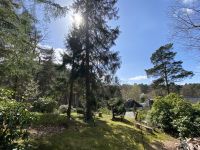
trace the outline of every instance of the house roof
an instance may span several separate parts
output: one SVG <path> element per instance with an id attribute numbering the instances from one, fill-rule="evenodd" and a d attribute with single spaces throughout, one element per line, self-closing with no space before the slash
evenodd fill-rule
<path id="1" fill-rule="evenodd" d="M 124 105 L 126 109 L 127 108 L 131 108 L 138 107 L 143 107 L 141 104 L 136 101 L 132 99 L 130 99 L 126 101 Z"/>

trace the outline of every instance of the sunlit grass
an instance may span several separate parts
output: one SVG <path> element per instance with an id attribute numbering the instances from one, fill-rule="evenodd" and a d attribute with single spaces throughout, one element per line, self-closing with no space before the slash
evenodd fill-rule
<path id="1" fill-rule="evenodd" d="M 170 138 L 168 135 L 161 133 L 157 133 L 151 134 L 144 131 L 142 133 L 140 129 L 135 128 L 133 123 L 127 120 L 124 122 L 112 121 L 110 116 L 106 115 L 103 115 L 103 118 L 95 118 L 95 126 L 87 124 L 83 122 L 83 118 L 74 113 L 73 116 L 74 120 L 68 122 L 68 128 L 63 131 L 62 133 L 58 134 L 54 134 L 53 136 L 42 138 L 32 140 L 34 146 L 35 144 L 35 149 L 46 150 L 84 150 L 88 150 L 92 149 L 99 150 L 124 150 L 128 149 L 132 150 L 133 149 L 137 150 L 144 149 L 144 147 L 149 150 L 154 149 L 151 147 L 151 143 L 156 141 L 158 146 L 162 140 L 166 140 Z M 66 116 L 61 116 L 64 117 Z"/>

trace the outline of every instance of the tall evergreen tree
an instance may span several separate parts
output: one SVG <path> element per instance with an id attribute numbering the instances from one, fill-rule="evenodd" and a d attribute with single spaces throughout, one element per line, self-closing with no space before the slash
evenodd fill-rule
<path id="1" fill-rule="evenodd" d="M 82 68 L 83 77 L 85 80 L 85 89 L 86 107 L 85 120 L 89 122 L 92 118 L 92 108 L 94 104 L 93 93 L 96 82 L 99 79 L 106 79 L 106 76 L 110 74 L 114 74 L 116 70 L 120 65 L 120 59 L 118 56 L 118 52 L 111 51 L 112 46 L 115 45 L 115 41 L 119 35 L 119 31 L 118 27 L 114 28 L 111 27 L 106 23 L 110 20 L 119 18 L 117 17 L 118 10 L 116 7 L 117 0 L 103 0 L 99 1 L 89 0 L 76 0 L 73 5 L 76 13 L 81 14 L 84 19 L 82 27 L 84 32 L 81 37 L 83 41 L 83 48 L 84 52 L 82 54 L 82 61 L 83 59 Z"/>
<path id="2" fill-rule="evenodd" d="M 41 95 L 39 96 L 44 96 L 51 95 L 56 78 L 56 69 L 55 65 L 53 61 L 54 61 L 54 50 L 52 49 L 43 49 L 41 52 L 40 68 L 41 68 L 39 72 L 38 71 L 37 81 L 38 79 L 39 88 L 41 92 Z"/>
<path id="3" fill-rule="evenodd" d="M 70 89 L 69 90 L 70 94 L 69 95 L 68 107 L 67 114 L 68 119 L 72 118 L 71 117 L 71 107 L 73 99 L 74 88 L 74 84 L 75 80 L 79 77 L 81 77 L 79 73 L 81 67 L 80 67 L 83 62 L 83 60 L 81 60 L 81 55 L 83 51 L 83 44 L 81 38 L 82 30 L 83 32 L 82 28 L 77 28 L 74 23 L 73 28 L 69 35 L 67 36 L 65 45 L 66 45 L 67 50 L 65 54 L 63 56 L 63 65 L 70 65 L 71 69 L 70 71 L 69 84 Z"/>
<path id="4" fill-rule="evenodd" d="M 176 82 L 180 81 L 185 78 L 193 76 L 193 72 L 184 70 L 182 67 L 182 61 L 175 61 L 174 59 L 177 53 L 172 51 L 173 45 L 171 43 L 164 46 L 162 46 L 152 54 L 151 59 L 151 61 L 154 66 L 155 67 L 146 70 L 147 76 L 149 77 L 153 77 L 157 78 L 157 79 L 153 81 L 154 86 L 157 87 L 164 87 L 169 95 L 170 92 L 170 85 L 174 84 Z"/>

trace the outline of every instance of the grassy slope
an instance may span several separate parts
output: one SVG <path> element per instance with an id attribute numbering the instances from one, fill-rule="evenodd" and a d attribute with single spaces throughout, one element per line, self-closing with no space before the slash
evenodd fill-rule
<path id="1" fill-rule="evenodd" d="M 152 149 L 160 149 L 161 141 L 168 140 L 172 138 L 162 133 L 147 134 L 149 133 L 143 131 L 142 134 L 140 130 L 136 129 L 132 123 L 128 121 L 124 122 L 111 121 L 110 116 L 103 116 L 103 118 L 97 118 L 95 124 L 96 124 L 95 128 L 84 123 L 82 118 L 77 116 L 78 115 L 73 115 L 75 119 L 68 124 L 68 128 L 63 131 L 63 133 L 58 134 L 51 136 L 33 140 L 34 145 L 38 145 L 37 149 L 44 150 L 68 150 L 66 149 L 73 150 L 130 150 L 142 150 L 144 144 L 145 149 L 151 150 Z"/>

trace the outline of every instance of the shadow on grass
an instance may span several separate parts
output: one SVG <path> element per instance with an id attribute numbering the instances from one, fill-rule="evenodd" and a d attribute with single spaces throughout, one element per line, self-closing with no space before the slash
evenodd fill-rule
<path id="1" fill-rule="evenodd" d="M 124 118 L 115 118 L 111 120 L 115 122 L 120 122 L 124 123 L 128 125 L 134 125 L 134 123 Z"/>
<path id="2" fill-rule="evenodd" d="M 44 150 L 100 150 L 137 150 L 144 149 L 151 150 L 155 150 L 160 149 L 159 146 L 161 146 L 159 142 L 153 143 L 154 145 L 150 144 L 150 139 L 143 135 L 140 131 L 125 125 L 117 124 L 114 122 L 110 124 L 106 121 L 96 118 L 95 122 L 96 126 L 95 127 L 87 124 L 81 121 L 82 117 L 78 116 L 78 120 L 74 119 L 68 122 L 69 126 L 64 132 L 60 134 L 56 134 L 49 137 L 41 138 L 32 140 L 33 149 Z M 129 121 L 124 119 L 124 123 L 130 125 L 134 124 Z"/>

